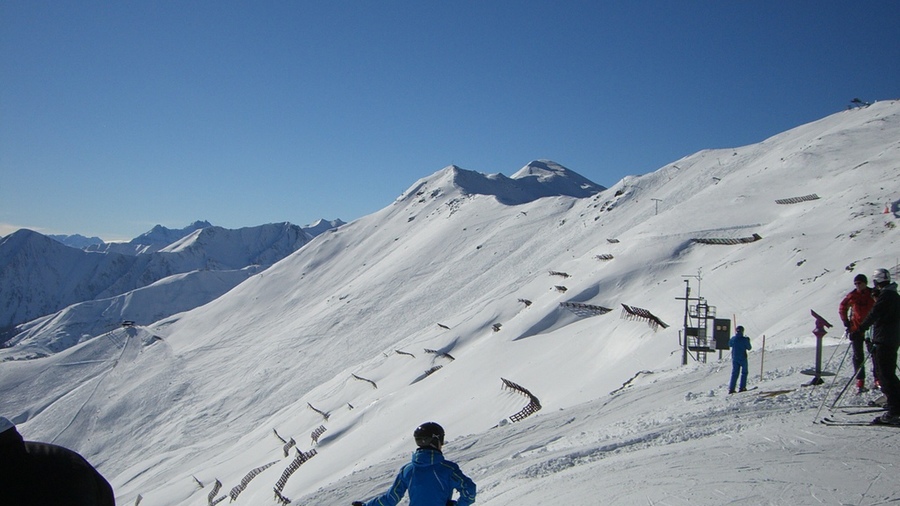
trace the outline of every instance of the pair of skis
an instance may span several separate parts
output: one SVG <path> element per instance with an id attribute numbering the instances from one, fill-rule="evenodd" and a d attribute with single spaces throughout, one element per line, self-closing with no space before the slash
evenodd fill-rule
<path id="1" fill-rule="evenodd" d="M 883 426 L 887 427 L 900 428 L 900 425 L 883 423 L 879 422 L 880 418 L 876 418 L 871 421 L 866 421 L 854 418 L 827 416 L 820 421 L 821 424 L 831 426 Z M 850 417 L 861 415 L 883 414 L 886 410 L 882 407 L 861 407 L 859 408 L 852 408 L 842 409 L 842 412 Z"/>

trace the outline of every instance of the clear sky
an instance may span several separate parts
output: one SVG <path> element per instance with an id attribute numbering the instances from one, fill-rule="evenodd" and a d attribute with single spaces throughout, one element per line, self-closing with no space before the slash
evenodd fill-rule
<path id="1" fill-rule="evenodd" d="M 177 229 L 202 218 L 227 229 L 285 221 L 305 226 L 318 218 L 352 220 L 385 207 L 417 180 L 451 164 L 479 172 L 511 175 L 533 159 L 549 158 L 607 187 L 629 174 L 644 174 L 701 149 L 733 147 L 757 142 L 785 130 L 845 109 L 855 96 L 867 101 L 900 99 L 900 0 L 656 1 L 461 0 L 457 1 L 128 1 L 0 0 L 0 236 L 22 227 L 49 233 L 96 235 L 108 240 L 131 239 L 158 224 Z"/>

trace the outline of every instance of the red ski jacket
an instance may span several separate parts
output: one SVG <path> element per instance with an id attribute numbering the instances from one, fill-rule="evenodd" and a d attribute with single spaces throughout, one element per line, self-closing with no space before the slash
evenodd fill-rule
<path id="1" fill-rule="evenodd" d="M 862 292 L 855 290 L 848 293 L 841 302 L 839 308 L 840 317 L 849 332 L 856 332 L 865 318 L 874 307 L 875 301 L 870 288 L 865 287 Z"/>

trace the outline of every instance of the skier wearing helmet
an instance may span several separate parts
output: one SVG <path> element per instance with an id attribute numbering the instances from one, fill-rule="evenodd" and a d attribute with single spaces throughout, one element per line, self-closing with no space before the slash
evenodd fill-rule
<path id="1" fill-rule="evenodd" d="M 352 506 L 394 506 L 398 504 L 408 489 L 410 498 L 409 506 L 443 506 L 447 505 L 468 506 L 475 502 L 476 484 L 462 472 L 457 464 L 444 458 L 441 449 L 444 443 L 444 429 L 436 422 L 427 422 L 416 428 L 413 435 L 418 448 L 413 454 L 411 462 L 403 466 L 389 490 L 382 495 L 365 503 L 354 500 Z M 457 501 L 451 500 L 454 488 L 460 493 Z"/>
<path id="2" fill-rule="evenodd" d="M 882 391 L 886 398 L 886 413 L 875 419 L 873 423 L 900 425 L 900 380 L 896 375 L 898 350 L 900 346 L 900 295 L 897 291 L 897 284 L 891 281 L 890 271 L 882 268 L 875 270 L 873 280 L 877 300 L 872 310 L 860 325 L 862 332 L 872 326 L 873 331 L 872 338 L 877 369 Z"/>

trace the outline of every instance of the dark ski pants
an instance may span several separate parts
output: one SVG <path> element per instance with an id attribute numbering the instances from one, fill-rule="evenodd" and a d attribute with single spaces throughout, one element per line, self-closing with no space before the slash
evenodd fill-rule
<path id="1" fill-rule="evenodd" d="M 746 358 L 742 360 L 732 360 L 733 365 L 731 378 L 729 386 L 729 391 L 734 391 L 739 377 L 740 377 L 740 389 L 742 390 L 746 389 L 748 370 L 748 361 Z"/>
<path id="2" fill-rule="evenodd" d="M 876 381 L 880 381 L 876 365 L 876 360 L 873 351 L 873 346 L 871 342 L 864 339 L 865 332 L 852 332 L 849 337 L 851 342 L 853 355 L 852 357 L 854 369 L 857 373 L 855 378 L 865 380 L 865 366 L 866 350 L 871 357 L 873 366 L 873 376 Z"/>
<path id="3" fill-rule="evenodd" d="M 898 347 L 876 343 L 875 348 L 876 366 L 881 384 L 881 390 L 885 394 L 887 402 L 885 407 L 890 415 L 900 416 L 900 380 L 897 376 L 897 367 Z"/>

